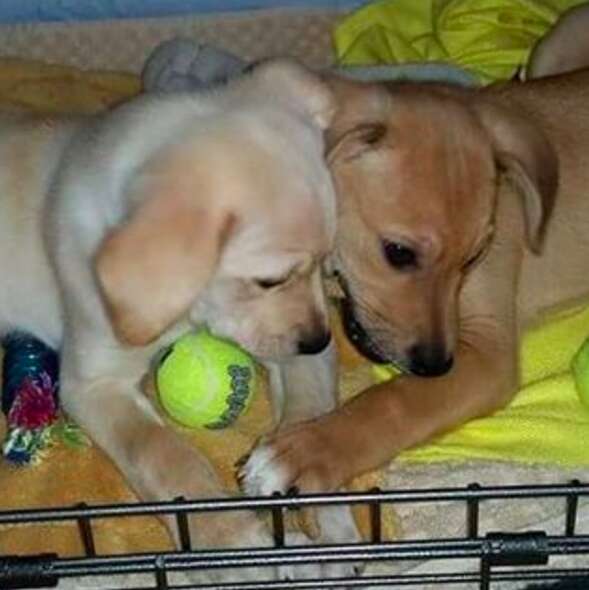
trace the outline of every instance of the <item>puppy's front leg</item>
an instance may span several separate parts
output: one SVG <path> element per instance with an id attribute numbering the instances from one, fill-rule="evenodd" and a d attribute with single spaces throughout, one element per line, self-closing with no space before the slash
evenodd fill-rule
<path id="1" fill-rule="evenodd" d="M 460 345 L 455 361 L 455 367 L 448 375 L 434 379 L 425 379 L 412 376 L 402 376 L 393 381 L 373 386 L 337 410 L 317 419 L 296 425 L 269 438 L 257 452 L 263 458 L 266 472 L 276 473 L 284 487 L 295 486 L 302 490 L 314 492 L 335 490 L 355 476 L 382 465 L 403 450 L 412 447 L 470 419 L 487 414 L 503 406 L 516 389 L 515 364 L 511 354 L 498 348 L 491 342 L 471 342 Z"/>
<path id="2" fill-rule="evenodd" d="M 298 356 L 279 364 L 268 364 L 272 396 L 274 416 L 278 433 L 302 422 L 317 418 L 337 408 L 337 354 L 333 340 L 324 351 L 316 355 Z M 261 446 L 253 452 L 243 472 L 246 489 L 250 494 L 270 494 L 276 491 L 286 492 L 291 486 L 290 476 L 272 461 L 267 461 L 266 451 L 267 447 Z M 349 506 L 326 506 L 316 511 L 319 541 L 325 543 L 355 543 L 361 540 Z M 327 576 L 346 576 L 359 571 L 359 567 L 354 564 L 336 564 L 327 568 Z"/>
<path id="3" fill-rule="evenodd" d="M 139 367 L 146 366 L 145 358 L 133 358 L 133 353 L 120 350 L 87 349 L 83 356 L 86 361 L 74 364 L 66 346 L 62 371 L 62 397 L 65 409 L 109 456 L 141 499 L 149 501 L 168 501 L 182 495 L 188 499 L 201 498 L 213 498 L 227 496 L 213 468 L 202 454 L 165 424 L 147 398 L 137 386 L 141 377 Z M 239 512 L 193 515 L 189 520 L 193 547 L 256 547 L 272 545 L 272 539 L 262 522 L 251 512 Z M 253 575 L 253 579 L 268 577 L 268 570 L 252 573 L 245 569 L 238 577 Z M 177 543 L 178 537 L 174 519 L 170 518 L 165 521 Z"/>
<path id="4" fill-rule="evenodd" d="M 272 406 L 274 421 L 278 432 L 296 424 L 319 417 L 334 410 L 337 405 L 337 363 L 335 346 L 332 341 L 325 350 L 316 355 L 297 356 L 279 363 L 265 363 L 269 373 Z M 284 473 L 279 470 L 272 469 L 270 464 L 265 465 L 264 454 L 255 449 L 244 470 L 244 482 L 247 493 L 267 495 L 277 491 L 286 492 Z"/>
<path id="5" fill-rule="evenodd" d="M 359 474 L 380 466 L 405 449 L 412 447 L 471 419 L 488 414 L 505 405 L 517 390 L 518 380 L 517 354 L 518 333 L 515 288 L 519 271 L 521 249 L 508 234 L 500 234 L 496 240 L 489 255 L 468 278 L 463 286 L 460 303 L 460 322 L 454 366 L 448 374 L 435 378 L 424 378 L 408 375 L 369 388 L 341 407 L 323 416 L 283 429 L 267 439 L 256 452 L 263 458 L 265 471 L 279 474 L 283 487 L 296 486 L 302 490 L 313 492 L 334 490 Z"/>
<path id="6" fill-rule="evenodd" d="M 295 356 L 280 363 L 266 363 L 269 373 L 274 419 L 279 429 L 306 420 L 320 416 L 336 408 L 337 404 L 337 354 L 333 340 L 320 354 Z"/>

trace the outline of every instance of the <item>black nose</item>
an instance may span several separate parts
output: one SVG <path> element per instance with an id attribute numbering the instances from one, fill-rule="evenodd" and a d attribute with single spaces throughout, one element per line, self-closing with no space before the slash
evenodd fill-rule
<path id="1" fill-rule="evenodd" d="M 419 345 L 410 348 L 409 357 L 410 364 L 409 368 L 412 373 L 418 376 L 425 377 L 436 377 L 446 374 L 451 368 L 453 364 L 453 356 L 447 356 L 445 350 L 440 347 L 430 347 Z"/>
<path id="2" fill-rule="evenodd" d="M 331 340 L 331 335 L 329 331 L 323 331 L 312 336 L 312 337 L 301 340 L 298 344 L 298 353 L 305 355 L 312 355 L 320 353 L 327 347 Z"/>

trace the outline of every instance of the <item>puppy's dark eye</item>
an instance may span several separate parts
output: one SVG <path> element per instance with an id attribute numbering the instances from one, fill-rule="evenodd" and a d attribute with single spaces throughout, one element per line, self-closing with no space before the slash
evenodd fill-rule
<path id="1" fill-rule="evenodd" d="M 257 286 L 265 290 L 268 290 L 279 286 L 286 282 L 286 278 L 280 278 L 278 279 L 255 279 L 254 281 Z"/>
<path id="2" fill-rule="evenodd" d="M 389 264 L 393 267 L 400 270 L 406 270 L 418 267 L 417 266 L 417 254 L 413 249 L 400 243 L 384 241 L 383 244 L 383 249 L 384 255 Z"/>

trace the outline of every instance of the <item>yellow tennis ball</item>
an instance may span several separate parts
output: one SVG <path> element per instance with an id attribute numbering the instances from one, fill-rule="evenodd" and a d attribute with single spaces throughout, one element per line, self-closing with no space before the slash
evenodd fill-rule
<path id="1" fill-rule="evenodd" d="M 185 426 L 218 429 L 228 426 L 247 409 L 255 386 L 256 378 L 255 363 L 249 355 L 235 344 L 213 336 L 205 329 L 197 332 L 184 335 L 174 343 L 159 365 L 156 375 L 156 383 L 160 403 L 171 418 Z"/>
<path id="2" fill-rule="evenodd" d="M 573 358 L 571 367 L 577 392 L 580 399 L 587 409 L 589 409 L 589 339 L 587 339 Z"/>

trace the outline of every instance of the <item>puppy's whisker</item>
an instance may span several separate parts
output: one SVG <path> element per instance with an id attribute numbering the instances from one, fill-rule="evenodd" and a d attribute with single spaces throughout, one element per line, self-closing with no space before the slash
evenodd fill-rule
<path id="1" fill-rule="evenodd" d="M 386 318 L 373 307 L 366 299 L 360 297 L 354 300 L 354 306 L 360 313 L 363 319 L 367 319 L 370 324 L 370 331 L 365 331 L 365 337 L 369 346 L 375 350 L 382 358 L 390 358 L 395 356 L 387 344 L 395 340 L 395 336 Z"/>
<path id="2" fill-rule="evenodd" d="M 477 315 L 472 315 L 465 318 L 461 318 L 459 327 L 459 331 L 464 335 L 468 335 L 469 333 L 480 334 L 482 330 L 485 330 L 496 325 L 496 319 L 490 314 L 475 314 Z"/>
<path id="3" fill-rule="evenodd" d="M 367 300 L 360 295 L 354 297 L 354 306 L 359 310 L 372 321 L 377 324 L 383 324 L 387 325 L 389 322 L 384 315 L 380 312 Z"/>
<path id="4" fill-rule="evenodd" d="M 476 349 L 480 344 L 481 334 L 493 333 L 493 328 L 495 324 L 495 321 L 491 315 L 483 314 L 470 315 L 463 321 L 460 322 L 458 343 L 470 349 Z M 488 331 L 490 327 L 491 332 Z"/>

